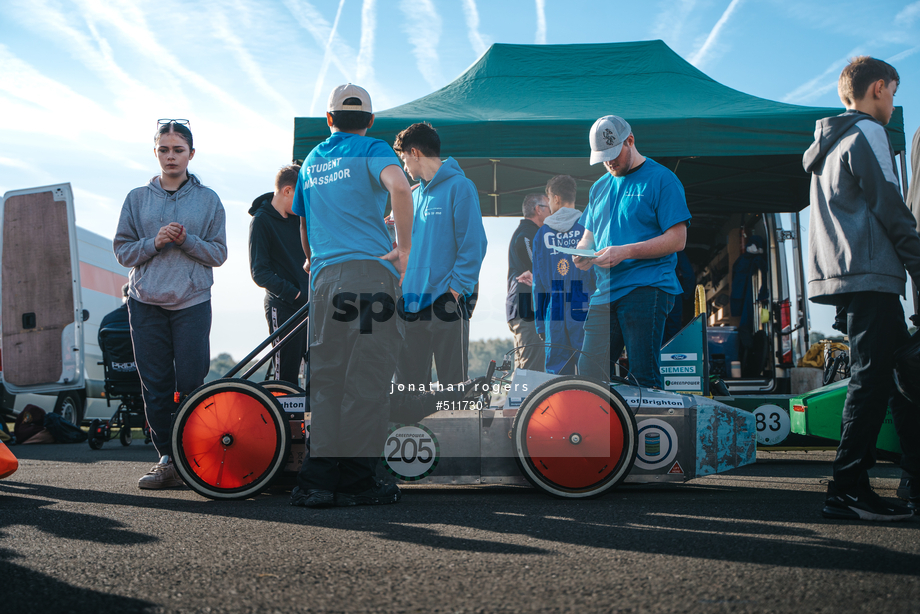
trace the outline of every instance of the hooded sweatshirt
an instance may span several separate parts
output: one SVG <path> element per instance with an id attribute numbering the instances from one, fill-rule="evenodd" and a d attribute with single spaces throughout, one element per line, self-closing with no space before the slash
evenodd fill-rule
<path id="1" fill-rule="evenodd" d="M 422 180 L 420 187 L 413 191 L 414 217 L 410 258 L 402 287 L 407 312 L 417 312 L 432 304 L 442 295 L 453 289 L 466 299 L 471 296 L 477 283 L 487 246 L 487 241 L 481 215 L 479 196 L 475 186 L 465 175 L 455 160 L 450 156 L 441 165 L 430 182 Z"/>
<path id="2" fill-rule="evenodd" d="M 572 256 L 555 251 L 554 247 L 575 248 L 584 236 L 585 227 L 578 222 L 583 212 L 573 208 L 562 207 L 545 219 L 534 240 L 533 255 L 533 298 L 536 315 L 535 323 L 538 334 L 546 335 L 547 328 L 565 328 L 573 323 L 583 328 L 590 297 L 595 291 L 595 280 L 593 268 L 583 271 L 574 266 Z M 563 339 L 558 333 L 552 336 L 558 339 Z M 570 353 L 564 357 L 563 363 L 569 358 Z"/>
<path id="3" fill-rule="evenodd" d="M 904 294 L 907 269 L 915 281 L 920 282 L 920 237 L 917 233 L 915 220 L 902 199 L 895 167 L 895 158 L 884 127 L 870 115 L 852 109 L 838 116 L 819 120 L 816 124 L 815 141 L 804 154 L 804 169 L 812 174 L 810 191 L 809 266 L 808 294 L 813 302 L 835 303 L 834 295 L 853 292 L 876 292 Z"/>
<path id="4" fill-rule="evenodd" d="M 272 206 L 273 192 L 269 192 L 255 199 L 249 211 L 253 218 L 250 225 L 249 248 L 251 276 L 256 284 L 265 289 L 269 300 L 279 299 L 293 307 L 299 308 L 306 303 L 310 286 L 309 274 L 302 269 L 305 259 L 300 234 L 300 217 L 291 213 L 286 219 Z"/>
<path id="5" fill-rule="evenodd" d="M 152 178 L 147 185 L 132 190 L 128 195 L 123 206 L 113 245 L 117 261 L 130 269 L 128 296 L 143 303 L 174 310 L 184 309 L 210 300 L 210 288 L 213 283 L 212 267 L 220 266 L 227 258 L 224 208 L 215 192 L 203 186 L 194 175 L 189 174 L 189 180 L 178 190 L 170 195 L 160 187 L 159 175 Z M 155 238 L 160 228 L 176 221 L 185 227 L 187 237 L 183 244 L 168 243 L 159 251 L 154 247 Z"/>

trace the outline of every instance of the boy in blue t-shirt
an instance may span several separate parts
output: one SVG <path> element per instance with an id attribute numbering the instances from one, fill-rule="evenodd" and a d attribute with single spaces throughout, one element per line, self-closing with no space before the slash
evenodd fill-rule
<path id="1" fill-rule="evenodd" d="M 403 340 L 403 323 L 395 311 L 401 297 L 400 286 L 410 254 L 413 210 L 410 187 L 394 152 L 385 142 L 365 136 L 374 119 L 369 94 L 358 86 L 348 84 L 336 87 L 329 97 L 327 121 L 333 135 L 313 149 L 303 164 L 294 197 L 293 212 L 301 217 L 301 238 L 311 276 L 310 339 L 310 398 L 311 420 L 310 449 L 297 478 L 298 485 L 292 493 L 292 506 L 319 507 L 386 504 L 397 502 L 401 494 L 395 484 L 386 484 L 374 478 L 377 460 L 383 450 L 389 414 L 389 385 Z M 383 220 L 388 193 L 397 225 L 398 247 L 393 248 Z"/>
<path id="2" fill-rule="evenodd" d="M 574 257 L 574 263 L 581 271 L 593 267 L 597 277 L 597 289 L 591 298 L 582 355 L 579 360 L 579 373 L 606 380 L 614 375 L 616 362 L 625 344 L 631 373 L 642 386 L 661 387 L 660 352 L 665 321 L 681 289 L 675 272 L 676 252 L 684 250 L 690 216 L 682 184 L 671 171 L 638 153 L 630 125 L 619 116 L 608 115 L 597 120 L 590 131 L 591 165 L 602 162 L 608 172 L 591 187 L 588 206 L 582 220 L 587 231 L 578 248 L 597 250 L 594 258 Z"/>

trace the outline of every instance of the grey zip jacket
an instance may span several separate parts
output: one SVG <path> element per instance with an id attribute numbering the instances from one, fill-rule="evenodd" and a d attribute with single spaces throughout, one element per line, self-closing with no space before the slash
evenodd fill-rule
<path id="1" fill-rule="evenodd" d="M 809 267 L 808 293 L 811 300 L 818 303 L 835 303 L 834 294 L 870 291 L 905 295 L 905 267 L 915 281 L 920 282 L 920 240 L 914 219 L 902 198 L 895 168 L 895 158 L 885 128 L 869 114 L 851 110 L 839 115 L 816 122 L 815 141 L 803 155 L 804 169 L 812 174 L 810 190 Z"/>
<path id="2" fill-rule="evenodd" d="M 130 269 L 128 296 L 140 302 L 173 310 L 183 309 L 208 301 L 213 280 L 212 267 L 220 266 L 227 258 L 225 214 L 221 201 L 215 192 L 203 186 L 194 175 L 189 174 L 189 181 L 171 196 L 160 187 L 159 176 L 153 177 L 147 185 L 133 190 L 129 193 L 123 206 L 113 246 L 117 262 Z M 183 244 L 168 243 L 159 251 L 154 247 L 155 238 L 160 228 L 172 222 L 177 222 L 185 226 L 187 237 Z"/>

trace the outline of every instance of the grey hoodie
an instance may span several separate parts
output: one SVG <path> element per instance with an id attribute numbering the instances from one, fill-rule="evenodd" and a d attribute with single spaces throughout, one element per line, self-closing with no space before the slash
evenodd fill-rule
<path id="1" fill-rule="evenodd" d="M 159 176 L 153 177 L 147 185 L 132 190 L 125 199 L 113 245 L 116 257 L 119 263 L 132 269 L 129 276 L 129 296 L 140 302 L 173 310 L 183 309 L 208 301 L 213 280 L 212 267 L 219 266 L 226 260 L 227 254 L 224 209 L 216 192 L 203 186 L 195 176 L 190 174 L 189 181 L 171 196 L 160 187 Z M 159 229 L 172 222 L 177 222 L 185 226 L 187 238 L 181 246 L 169 242 L 158 252 L 153 244 Z"/>
<path id="2" fill-rule="evenodd" d="M 920 283 L 920 241 L 912 215 L 902 199 L 894 163 L 894 155 L 884 128 L 878 121 L 864 113 L 852 110 L 837 116 L 820 120 L 816 124 L 815 141 L 804 154 L 804 169 L 812 174 L 810 191 L 809 266 L 808 294 L 813 302 L 834 303 L 836 294 L 870 291 L 904 295 L 907 268 L 913 279 Z"/>
<path id="3" fill-rule="evenodd" d="M 582 212 L 574 208 L 562 207 L 545 219 L 544 223 L 557 232 L 568 232 L 576 222 L 580 219 Z"/>

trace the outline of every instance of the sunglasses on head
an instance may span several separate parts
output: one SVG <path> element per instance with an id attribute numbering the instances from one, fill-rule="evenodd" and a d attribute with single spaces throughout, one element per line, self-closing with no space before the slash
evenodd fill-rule
<path id="1" fill-rule="evenodd" d="M 169 125 L 174 123 L 179 125 L 183 125 L 190 128 L 190 121 L 187 119 L 171 119 L 163 118 L 157 120 L 158 128 L 165 125 Z"/>

